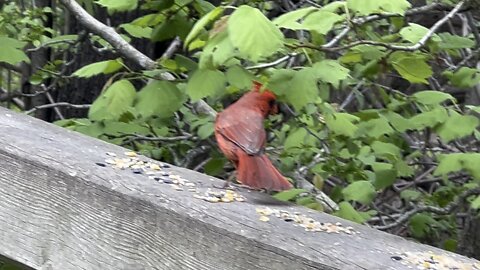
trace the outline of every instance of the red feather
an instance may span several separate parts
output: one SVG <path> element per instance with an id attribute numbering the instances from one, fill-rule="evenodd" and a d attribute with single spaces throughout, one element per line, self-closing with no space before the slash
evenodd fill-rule
<path id="1" fill-rule="evenodd" d="M 276 113 L 277 109 L 275 103 L 275 95 L 268 90 L 260 92 L 261 84 L 254 81 L 254 86 L 252 90 L 244 95 L 236 102 L 217 115 L 215 126 L 215 136 L 218 143 L 219 147 L 226 157 L 233 162 L 237 170 L 237 178 L 239 182 L 252 188 L 272 190 L 278 191 L 292 188 L 292 184 L 284 177 L 280 173 L 273 165 L 264 152 L 266 140 L 266 133 L 263 124 L 264 119 L 271 113 Z"/>

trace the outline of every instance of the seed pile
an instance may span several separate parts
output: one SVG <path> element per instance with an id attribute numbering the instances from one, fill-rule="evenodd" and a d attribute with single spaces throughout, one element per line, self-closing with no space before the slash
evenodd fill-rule
<path id="1" fill-rule="evenodd" d="M 218 191 L 213 191 L 209 189 L 203 194 L 205 195 L 199 195 L 195 194 L 194 197 L 200 199 L 210 202 L 214 203 L 221 202 L 227 203 L 232 202 L 241 202 L 245 201 L 245 198 L 241 195 L 232 190 Z"/>
<path id="2" fill-rule="evenodd" d="M 295 226 L 299 226 L 305 229 L 305 231 L 315 232 L 338 233 L 354 234 L 359 233 L 351 227 L 344 227 L 340 222 L 334 223 L 325 223 L 317 221 L 307 216 L 296 212 L 292 213 L 284 210 L 273 209 L 268 207 L 264 208 L 257 208 L 256 211 L 260 216 L 260 221 L 267 222 L 269 221 L 271 216 L 281 219 L 287 222 L 291 222 Z"/>
<path id="3" fill-rule="evenodd" d="M 195 184 L 185 179 L 178 175 L 173 174 L 164 169 L 170 168 L 170 165 L 160 162 L 156 163 L 142 160 L 136 152 L 125 152 L 123 157 L 119 157 L 114 153 L 108 152 L 105 154 L 109 157 L 105 159 L 105 163 L 109 165 L 114 169 L 129 170 L 133 173 L 136 174 L 148 176 L 148 178 L 156 181 L 160 183 L 168 184 L 173 189 L 181 191 L 185 189 L 191 192 L 198 192 Z M 98 165 L 103 167 L 107 166 L 103 163 L 95 163 Z"/>
<path id="4" fill-rule="evenodd" d="M 170 168 L 170 165 L 163 163 L 146 161 L 142 160 L 137 153 L 129 151 L 130 152 L 125 152 L 123 157 L 119 157 L 114 153 L 108 152 L 105 154 L 109 157 L 104 160 L 105 163 L 100 162 L 96 163 L 98 166 L 105 167 L 108 165 L 115 169 L 127 170 L 131 170 L 132 173 L 142 175 L 148 176 L 148 178 L 164 184 L 168 184 L 172 189 L 180 191 L 186 190 L 196 194 L 192 195 L 196 198 L 215 203 L 220 202 L 241 202 L 245 201 L 245 198 L 239 194 L 231 190 L 219 191 L 213 191 L 209 189 L 202 195 L 201 195 L 196 186 L 196 184 L 185 179 L 164 169 Z"/>
<path id="5" fill-rule="evenodd" d="M 401 264 L 409 266 L 410 265 L 415 265 L 416 269 L 427 270 L 480 270 L 480 263 L 473 263 L 461 262 L 450 256 L 438 254 L 434 254 L 434 253 L 430 251 L 428 252 L 405 252 L 400 255 L 396 256 L 392 256 L 392 260 L 399 261 Z"/>

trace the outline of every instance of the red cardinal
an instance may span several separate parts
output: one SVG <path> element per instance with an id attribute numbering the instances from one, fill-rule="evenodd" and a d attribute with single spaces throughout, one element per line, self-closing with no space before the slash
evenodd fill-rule
<path id="1" fill-rule="evenodd" d="M 284 177 L 280 173 L 273 165 L 264 152 L 266 140 L 266 132 L 264 128 L 263 121 L 268 115 L 277 113 L 278 108 L 275 103 L 275 95 L 268 90 L 260 92 L 261 84 L 255 81 L 253 89 L 223 111 L 224 112 L 218 113 L 215 124 L 215 136 L 220 149 L 229 160 L 233 162 L 237 170 L 237 180 L 241 183 L 252 188 L 279 191 L 292 188 L 292 184 Z"/>

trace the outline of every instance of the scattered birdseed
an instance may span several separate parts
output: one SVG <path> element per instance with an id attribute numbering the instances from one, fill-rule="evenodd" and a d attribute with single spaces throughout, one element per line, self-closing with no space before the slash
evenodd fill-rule
<path id="1" fill-rule="evenodd" d="M 267 222 L 271 219 L 267 216 L 260 216 L 259 220 L 263 222 Z"/>
<path id="2" fill-rule="evenodd" d="M 231 202 L 243 202 L 246 200 L 243 196 L 232 190 L 213 191 L 209 189 L 203 194 L 205 195 L 199 195 L 195 194 L 194 197 L 202 200 L 215 203 L 218 202 L 230 203 Z"/>
<path id="3" fill-rule="evenodd" d="M 391 256 L 392 260 L 397 261 L 405 265 L 409 265 L 416 266 L 416 269 L 429 270 L 480 270 L 480 262 L 464 262 L 456 260 L 454 257 L 446 254 L 436 254 L 430 251 L 427 252 L 405 252 L 399 255 Z"/>
<path id="4" fill-rule="evenodd" d="M 260 221 L 266 221 L 265 217 L 274 216 L 287 222 L 293 222 L 293 225 L 303 227 L 305 231 L 318 232 L 335 233 L 356 234 L 360 232 L 355 231 L 353 227 L 344 227 L 340 222 L 334 223 L 325 223 L 317 221 L 305 215 L 301 214 L 297 212 L 291 213 L 287 211 L 283 210 L 274 209 L 267 207 L 263 208 L 256 208 L 256 212 L 260 215 Z"/>
<path id="5" fill-rule="evenodd" d="M 169 184 L 171 188 L 179 191 L 184 190 L 183 186 L 187 187 L 189 192 L 197 192 L 195 184 L 179 176 L 163 170 L 165 168 L 170 168 L 171 166 L 167 164 L 159 162 L 153 162 L 142 160 L 140 156 L 135 152 L 131 151 L 124 152 L 124 157 L 117 157 L 117 154 L 110 152 L 105 153 L 109 157 L 104 160 L 105 164 L 111 165 L 112 168 L 124 170 L 129 169 L 135 174 L 148 176 L 148 178 L 161 183 Z M 108 166 L 98 161 L 97 165 L 103 167 Z"/>
<path id="6" fill-rule="evenodd" d="M 159 170 L 161 170 L 161 167 L 159 165 L 155 164 L 150 164 L 150 169 L 158 171 Z"/>
<path id="7" fill-rule="evenodd" d="M 130 151 L 126 152 L 124 154 L 129 157 L 137 157 L 138 156 L 137 153 Z"/>

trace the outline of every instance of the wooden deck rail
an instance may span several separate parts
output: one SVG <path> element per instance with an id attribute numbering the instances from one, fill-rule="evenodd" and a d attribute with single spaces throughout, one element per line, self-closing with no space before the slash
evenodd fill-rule
<path id="1" fill-rule="evenodd" d="M 130 270 L 143 269 L 216 269 L 221 270 L 238 269 L 408 269 L 417 267 L 398 255 L 408 251 L 412 253 L 431 251 L 461 263 L 475 261 L 356 224 L 322 213 L 313 212 L 301 207 L 276 203 L 267 195 L 256 192 L 241 192 L 246 202 L 211 203 L 198 198 L 185 186 L 182 192 L 171 185 L 158 183 L 144 175 L 97 164 L 105 162 L 107 151 L 122 155 L 127 150 L 41 121 L 0 108 L 0 254 L 36 269 L 126 269 Z M 261 221 L 256 209 L 266 207 L 304 214 L 321 222 L 341 222 L 344 227 L 352 226 L 359 234 L 312 232 L 271 215 L 269 222 Z M 164 169 L 195 184 L 197 189 L 203 192 L 214 184 L 221 185 L 220 180 L 185 169 L 173 167 Z"/>

